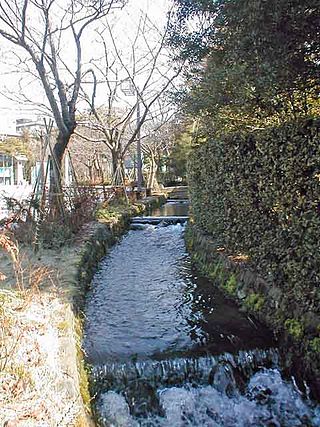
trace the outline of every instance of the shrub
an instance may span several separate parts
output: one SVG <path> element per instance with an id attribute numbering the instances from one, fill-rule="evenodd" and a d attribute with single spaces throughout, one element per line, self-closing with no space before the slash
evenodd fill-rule
<path id="1" fill-rule="evenodd" d="M 297 123 L 289 123 L 277 128 L 271 128 L 251 133 L 240 133 L 229 135 L 217 141 L 211 140 L 194 148 L 191 154 L 188 166 L 189 174 L 189 184 L 194 224 L 215 240 L 216 247 L 223 246 L 229 254 L 241 253 L 250 257 L 251 266 L 265 279 L 274 283 L 284 291 L 284 301 L 280 301 L 284 312 L 296 317 L 308 310 L 318 312 L 320 305 L 320 297 L 318 291 L 320 284 L 320 261 L 319 240 L 320 218 L 320 143 L 319 139 L 320 121 L 311 119 Z"/>

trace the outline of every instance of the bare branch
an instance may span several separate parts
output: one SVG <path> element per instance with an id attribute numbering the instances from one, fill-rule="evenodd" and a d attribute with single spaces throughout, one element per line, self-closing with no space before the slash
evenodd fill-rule
<path id="1" fill-rule="evenodd" d="M 95 0 L 89 1 L 85 0 L 0 0 L 0 36 L 17 46 L 21 47 L 22 51 L 32 62 L 35 72 L 29 69 L 29 75 L 36 75 L 40 82 L 58 128 L 57 142 L 54 147 L 54 153 L 57 158 L 58 164 L 62 162 L 63 155 L 72 134 L 76 126 L 76 120 L 75 113 L 80 95 L 82 75 L 82 54 L 81 41 L 87 29 L 96 21 L 106 16 L 114 7 L 123 7 L 125 0 Z M 69 58 L 75 57 L 75 72 L 71 71 L 72 67 L 65 58 L 63 50 L 66 45 L 71 50 Z M 70 46 L 69 39 L 69 33 L 73 34 L 74 46 Z M 24 102 L 29 101 L 27 96 L 21 95 Z M 97 95 L 94 90 L 93 99 Z"/>

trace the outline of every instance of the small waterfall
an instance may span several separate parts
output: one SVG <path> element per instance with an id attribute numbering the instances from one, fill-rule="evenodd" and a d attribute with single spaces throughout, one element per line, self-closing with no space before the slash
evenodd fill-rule
<path id="1" fill-rule="evenodd" d="M 164 359 L 160 361 L 148 360 L 132 363 L 113 363 L 97 366 L 93 370 L 92 375 L 97 396 L 96 405 L 100 426 L 129 427 L 146 426 L 150 427 L 219 426 L 267 426 L 271 427 L 284 426 L 320 426 L 320 408 L 305 401 L 294 385 L 283 380 L 278 369 L 279 365 L 278 354 L 275 349 L 242 351 L 234 355 L 227 353 L 213 357 Z"/>
<path id="2" fill-rule="evenodd" d="M 257 370 L 262 367 L 278 367 L 278 353 L 276 349 L 267 349 L 261 350 L 241 351 L 235 355 L 228 353 L 216 356 L 211 356 L 195 358 L 177 358 L 160 360 L 160 361 L 150 359 L 133 363 L 128 362 L 124 363 L 110 363 L 103 365 L 95 366 L 92 371 L 92 378 L 95 392 L 103 390 L 110 390 L 123 391 L 130 383 L 142 381 L 147 381 L 153 387 L 159 388 L 174 385 L 181 385 L 185 383 L 212 384 L 212 377 L 218 366 L 230 366 L 230 369 L 235 369 L 246 380 Z"/>
<path id="3" fill-rule="evenodd" d="M 92 364 L 91 379 L 92 394 L 95 398 L 95 408 L 98 425 L 104 427 L 266 427 L 313 427 L 320 426 L 320 407 L 304 398 L 293 382 L 282 379 L 275 340 L 271 332 L 258 322 L 254 323 L 206 279 L 193 269 L 184 244 L 182 223 L 187 217 L 187 205 L 181 204 L 181 210 L 176 211 L 176 203 L 168 203 L 156 213 L 157 217 L 137 218 L 132 222 L 132 230 L 107 254 L 95 276 L 86 309 L 87 319 L 84 336 L 84 342 L 88 361 Z"/>

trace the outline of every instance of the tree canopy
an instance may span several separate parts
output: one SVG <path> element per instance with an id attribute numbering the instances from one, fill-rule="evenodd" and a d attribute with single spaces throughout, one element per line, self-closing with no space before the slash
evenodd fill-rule
<path id="1" fill-rule="evenodd" d="M 193 114 L 209 117 L 215 132 L 224 132 L 245 127 L 253 128 L 266 126 L 301 116 L 313 116 L 319 113 L 319 101 L 320 41 L 318 1 L 281 0 L 277 1 L 254 0 L 249 2 L 244 0 L 176 0 L 176 20 L 171 29 L 171 44 L 183 58 L 190 58 L 186 76 L 188 87 L 181 95 L 189 111 Z"/>

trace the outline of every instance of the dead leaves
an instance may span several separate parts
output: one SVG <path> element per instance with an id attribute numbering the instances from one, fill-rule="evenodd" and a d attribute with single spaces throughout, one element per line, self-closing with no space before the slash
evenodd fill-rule
<path id="1" fill-rule="evenodd" d="M 17 263 L 19 254 L 19 250 L 18 246 L 5 234 L 3 233 L 1 234 L 0 235 L 0 247 L 4 249 L 11 257 L 14 263 Z"/>

